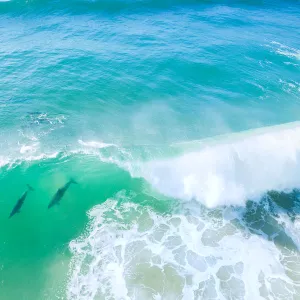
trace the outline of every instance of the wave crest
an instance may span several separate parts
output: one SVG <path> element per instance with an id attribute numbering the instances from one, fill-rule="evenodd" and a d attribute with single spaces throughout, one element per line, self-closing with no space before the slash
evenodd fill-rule
<path id="1" fill-rule="evenodd" d="M 271 127 L 264 130 L 247 132 L 234 138 L 228 137 L 213 143 L 202 144 L 199 150 L 184 154 L 176 158 L 153 161 L 147 164 L 143 171 L 143 177 L 162 193 L 172 197 L 189 200 L 195 198 L 208 207 L 215 207 L 221 205 L 244 205 L 248 199 L 256 199 L 266 192 L 272 190 L 282 191 L 292 189 L 300 186 L 300 123 Z"/>

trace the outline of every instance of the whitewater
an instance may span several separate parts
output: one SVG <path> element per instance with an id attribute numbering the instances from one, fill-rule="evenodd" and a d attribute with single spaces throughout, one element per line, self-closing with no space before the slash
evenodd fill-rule
<path id="1" fill-rule="evenodd" d="M 94 1 L 11 0 L 0 3 L 0 299 L 7 300 L 159 300 L 205 300 L 300 299 L 300 118 L 300 6 L 299 1 L 214 1 L 98 0 Z M 11 212 L 29 186 L 34 189 L 27 194 L 19 212 L 9 218 Z M 55 195 L 62 195 L 57 204 L 48 209 L 48 205 Z M 78 184 L 66 185 L 73 178 Z"/>

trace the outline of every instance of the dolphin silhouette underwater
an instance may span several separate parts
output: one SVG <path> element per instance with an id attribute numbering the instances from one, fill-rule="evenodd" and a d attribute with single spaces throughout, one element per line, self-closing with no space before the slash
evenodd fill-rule
<path id="1" fill-rule="evenodd" d="M 48 209 L 59 203 L 63 197 L 65 193 L 71 184 L 77 184 L 77 182 L 75 180 L 71 179 L 62 187 L 58 189 L 56 193 L 53 197 L 51 201 L 48 206 Z"/>
<path id="2" fill-rule="evenodd" d="M 10 218 L 16 214 L 16 213 L 20 213 L 20 210 L 23 205 L 25 200 L 27 196 L 29 191 L 34 191 L 34 190 L 31 186 L 27 184 L 28 189 L 24 192 L 22 196 L 18 200 L 10 214 L 9 218 Z"/>

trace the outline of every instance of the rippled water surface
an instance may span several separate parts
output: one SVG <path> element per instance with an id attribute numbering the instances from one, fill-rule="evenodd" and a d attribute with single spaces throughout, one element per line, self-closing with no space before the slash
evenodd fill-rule
<path id="1" fill-rule="evenodd" d="M 102 299 L 300 299 L 300 218 L 299 214 L 300 160 L 300 1 L 291 1 L 103 0 L 88 1 L 76 0 L 13 0 L 0 2 L 0 223 L 0 299 L 10 300 L 71 299 L 97 300 Z M 9 216 L 20 198 L 21 212 Z M 60 203 L 48 209 L 49 202 L 54 199 Z M 67 185 L 73 178 L 78 184 Z M 27 183 L 35 189 L 28 192 Z"/>

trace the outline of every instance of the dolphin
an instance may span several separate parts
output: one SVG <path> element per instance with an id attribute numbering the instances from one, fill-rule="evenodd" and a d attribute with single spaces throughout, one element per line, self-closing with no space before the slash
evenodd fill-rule
<path id="1" fill-rule="evenodd" d="M 51 201 L 48 206 L 48 209 L 55 205 L 55 204 L 59 204 L 59 203 L 67 190 L 72 183 L 74 184 L 78 184 L 77 183 L 75 180 L 71 179 L 62 187 L 58 189 L 56 193 L 53 197 Z"/>
<path id="2" fill-rule="evenodd" d="M 19 199 L 11 212 L 9 218 L 10 218 L 16 214 L 16 213 L 20 213 L 20 210 L 23 205 L 29 191 L 34 191 L 34 190 L 31 186 L 27 184 L 28 189 L 27 189 Z"/>

